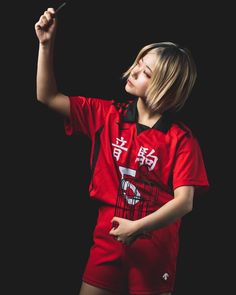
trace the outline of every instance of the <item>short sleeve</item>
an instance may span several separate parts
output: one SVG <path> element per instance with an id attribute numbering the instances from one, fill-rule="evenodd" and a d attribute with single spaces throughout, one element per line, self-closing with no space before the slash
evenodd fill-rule
<path id="1" fill-rule="evenodd" d="M 66 135 L 71 135 L 74 133 L 82 133 L 86 135 L 91 138 L 92 138 L 95 133 L 104 123 L 105 118 L 111 105 L 113 102 L 112 100 L 108 100 L 97 98 L 91 98 L 80 96 L 69 96 L 70 104 L 70 116 L 64 120 L 64 127 Z"/>
<path id="2" fill-rule="evenodd" d="M 190 185 L 195 187 L 195 195 L 199 195 L 206 192 L 209 188 L 209 183 L 207 175 L 204 161 L 202 153 L 198 141 L 194 136 L 190 135 L 189 136 L 185 135 L 180 141 L 177 149 L 176 154 L 175 162 L 173 170 L 173 187 L 174 189 L 180 186 L 186 186 Z"/>

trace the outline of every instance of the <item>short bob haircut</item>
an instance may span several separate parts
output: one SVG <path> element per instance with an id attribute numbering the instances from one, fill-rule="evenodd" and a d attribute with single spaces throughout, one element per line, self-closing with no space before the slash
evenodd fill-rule
<path id="1" fill-rule="evenodd" d="M 149 53 L 155 53 L 157 58 L 154 69 L 146 95 L 147 99 L 146 102 L 148 107 L 152 113 L 158 112 L 163 113 L 167 111 L 172 112 L 179 111 L 184 105 L 195 83 L 197 75 L 197 69 L 191 53 L 188 49 L 182 48 L 177 44 L 170 42 L 162 42 L 158 43 L 153 43 L 142 48 L 138 54 L 132 66 L 121 77 L 126 78 L 131 74 L 133 69 L 144 56 Z"/>

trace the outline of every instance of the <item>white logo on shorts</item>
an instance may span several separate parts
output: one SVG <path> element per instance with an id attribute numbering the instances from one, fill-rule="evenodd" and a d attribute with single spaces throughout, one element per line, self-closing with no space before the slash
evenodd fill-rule
<path id="1" fill-rule="evenodd" d="M 169 275 L 168 273 L 164 273 L 162 277 L 165 281 L 168 279 Z"/>

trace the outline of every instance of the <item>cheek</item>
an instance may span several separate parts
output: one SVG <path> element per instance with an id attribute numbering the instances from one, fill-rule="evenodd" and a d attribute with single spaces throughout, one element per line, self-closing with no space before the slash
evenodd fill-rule
<path id="1" fill-rule="evenodd" d="M 144 80 L 140 81 L 140 90 L 144 92 L 146 92 L 147 89 L 149 84 L 149 79 L 148 82 L 145 78 Z"/>

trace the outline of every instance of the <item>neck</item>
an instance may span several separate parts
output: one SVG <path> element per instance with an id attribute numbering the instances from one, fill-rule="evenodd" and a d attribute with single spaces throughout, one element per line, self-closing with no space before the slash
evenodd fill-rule
<path id="1" fill-rule="evenodd" d="M 138 118 L 138 122 L 144 124 L 141 122 L 145 122 L 148 123 L 148 122 L 152 124 L 153 122 L 155 123 L 161 116 L 161 114 L 157 112 L 154 113 L 149 110 L 147 106 L 147 105 L 143 99 L 139 97 L 137 102 Z"/>

